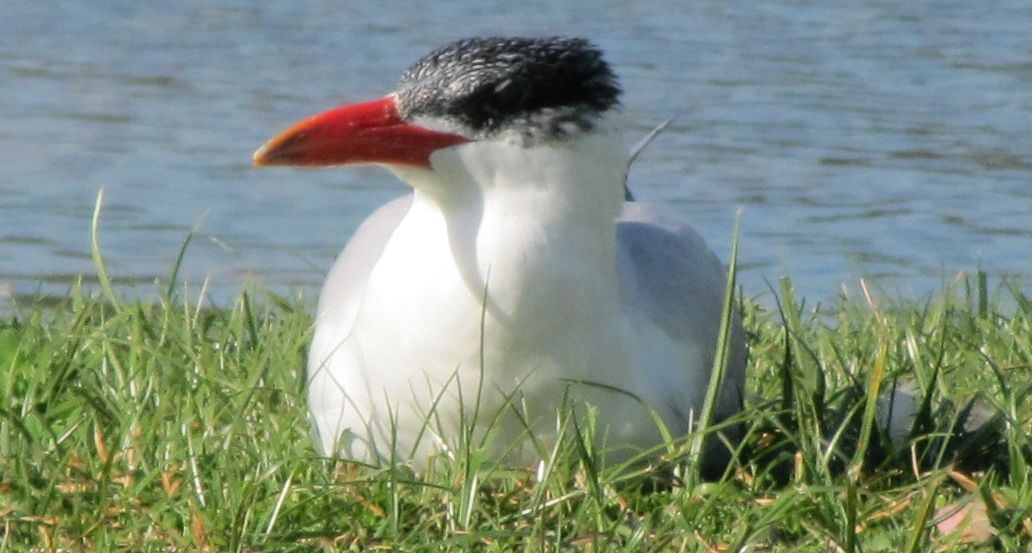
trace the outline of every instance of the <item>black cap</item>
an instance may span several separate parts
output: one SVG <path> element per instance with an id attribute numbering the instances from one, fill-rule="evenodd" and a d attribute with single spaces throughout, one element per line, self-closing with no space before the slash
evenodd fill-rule
<path id="1" fill-rule="evenodd" d="M 462 125 L 476 135 L 485 136 L 504 129 L 516 128 L 529 137 L 552 138 L 568 134 L 570 130 L 589 130 L 600 114 L 617 104 L 620 90 L 617 80 L 598 48 L 583 38 L 552 37 L 548 38 L 487 37 L 463 39 L 438 48 L 411 66 L 404 75 L 396 96 L 401 116 L 407 119 L 420 116 L 440 117 Z"/>

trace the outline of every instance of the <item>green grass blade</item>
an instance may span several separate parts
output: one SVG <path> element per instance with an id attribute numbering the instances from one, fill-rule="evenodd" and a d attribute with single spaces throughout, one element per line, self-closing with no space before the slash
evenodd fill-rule
<path id="1" fill-rule="evenodd" d="M 688 458 L 691 464 L 690 483 L 693 485 L 701 481 L 702 461 L 702 454 L 717 403 L 722 390 L 731 344 L 732 327 L 734 318 L 734 294 L 736 287 L 737 263 L 741 210 L 737 212 L 733 229 L 731 249 L 723 299 L 720 326 L 711 373 L 703 403 L 698 418 L 697 426 L 690 446 Z"/>
<path id="2" fill-rule="evenodd" d="M 104 190 L 102 187 L 98 192 L 91 221 L 91 253 L 99 282 L 108 302 L 117 310 L 119 306 L 119 302 L 114 292 L 101 252 L 100 245 L 99 226 L 104 197 Z"/>

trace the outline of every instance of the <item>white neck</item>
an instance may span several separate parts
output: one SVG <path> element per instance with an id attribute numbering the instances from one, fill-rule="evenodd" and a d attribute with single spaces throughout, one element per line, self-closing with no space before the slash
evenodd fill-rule
<path id="1" fill-rule="evenodd" d="M 483 297 L 485 284 L 489 289 L 489 308 L 497 318 L 536 316 L 537 309 L 554 309 L 556 300 L 573 309 L 611 308 L 605 299 L 616 300 L 615 251 L 615 221 L 622 207 L 626 156 L 614 133 L 600 130 L 570 140 L 524 148 L 517 137 L 475 142 L 434 153 L 432 170 L 392 169 L 415 188 L 414 205 L 399 230 L 418 240 L 435 240 L 434 227 L 444 232 L 435 238 L 447 240 L 450 255 L 471 295 Z"/>

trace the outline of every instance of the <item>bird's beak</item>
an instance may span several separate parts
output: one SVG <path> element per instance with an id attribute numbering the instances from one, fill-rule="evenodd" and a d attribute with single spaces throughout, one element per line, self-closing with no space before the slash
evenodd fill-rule
<path id="1" fill-rule="evenodd" d="M 388 96 L 377 100 L 341 106 L 318 114 L 295 124 L 260 147 L 253 155 L 253 163 L 258 166 L 282 165 L 289 166 L 325 166 L 364 163 L 394 164 L 430 168 L 430 155 L 436 150 L 467 142 L 467 137 L 435 131 L 407 123 L 401 119 L 393 97 Z"/>

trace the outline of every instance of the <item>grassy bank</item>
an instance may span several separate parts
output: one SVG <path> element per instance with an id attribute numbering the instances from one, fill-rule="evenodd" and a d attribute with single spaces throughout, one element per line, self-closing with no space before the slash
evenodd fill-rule
<path id="1" fill-rule="evenodd" d="M 1032 542 L 1032 427 L 1032 301 L 1005 289 L 995 298 L 984 293 L 984 280 L 975 279 L 926 302 L 876 306 L 864 301 L 844 301 L 836 307 L 800 308 L 787 285 L 780 291 L 780 311 L 747 301 L 743 307 L 751 348 L 749 383 L 753 393 L 742 419 L 749 431 L 739 462 L 718 482 L 682 485 L 668 476 L 684 457 L 684 447 L 673 447 L 653 466 L 601 467 L 571 433 L 549 471 L 493 470 L 478 458 L 437 459 L 428 475 L 414 475 L 404 467 L 381 469 L 328 461 L 315 456 L 305 413 L 303 363 L 311 318 L 297 301 L 245 294 L 223 309 L 201 309 L 173 294 L 154 304 L 88 298 L 74 289 L 58 308 L 23 307 L 0 322 L 0 551 L 144 551 L 447 550 L 725 551 L 748 546 L 777 551 L 930 551 L 969 542 L 984 550 L 1026 551 Z M 892 443 L 876 420 L 875 398 L 901 383 L 914 390 L 919 413 L 907 436 Z M 954 524 L 966 513 L 972 524 Z"/>

